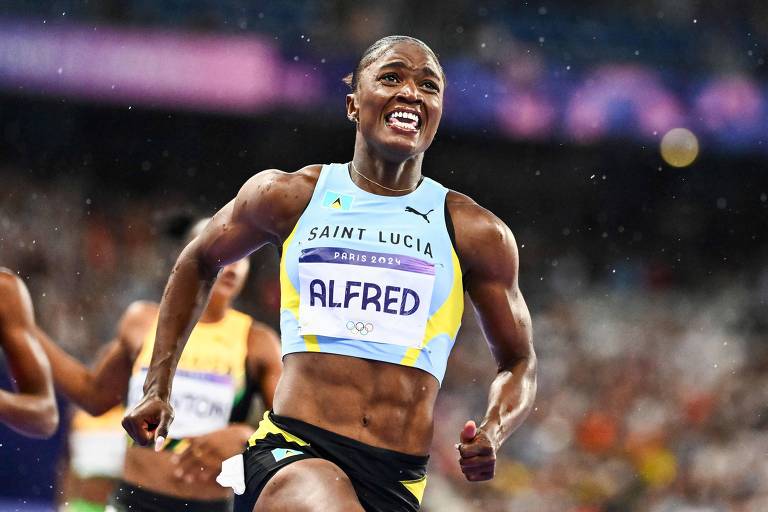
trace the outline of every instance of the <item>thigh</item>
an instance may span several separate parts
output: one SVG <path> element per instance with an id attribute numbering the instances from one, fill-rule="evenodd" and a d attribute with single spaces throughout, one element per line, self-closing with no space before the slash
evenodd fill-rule
<path id="1" fill-rule="evenodd" d="M 327 512 L 364 512 L 348 476 L 336 465 L 326 460 L 314 458 L 297 461 L 284 467 L 272 476 L 263 489 L 254 507 L 253 512 L 312 512 L 320 510 Z"/>

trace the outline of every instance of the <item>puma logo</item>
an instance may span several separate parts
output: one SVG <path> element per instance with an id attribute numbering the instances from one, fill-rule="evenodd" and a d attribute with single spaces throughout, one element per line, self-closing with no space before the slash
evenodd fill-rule
<path id="1" fill-rule="evenodd" d="M 405 211 L 408 212 L 413 213 L 417 215 L 422 217 L 428 223 L 430 223 L 428 216 L 430 213 L 434 211 L 434 209 L 430 209 L 427 213 L 422 213 L 409 206 L 406 206 Z"/>

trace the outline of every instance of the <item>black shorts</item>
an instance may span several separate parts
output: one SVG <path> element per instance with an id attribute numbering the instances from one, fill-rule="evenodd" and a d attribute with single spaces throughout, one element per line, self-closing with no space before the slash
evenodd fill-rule
<path id="1" fill-rule="evenodd" d="M 416 456 L 371 446 L 317 427 L 295 419 L 265 413 L 256 433 L 252 436 L 244 456 L 246 490 L 243 496 L 235 496 L 235 512 L 252 512 L 254 505 L 267 482 L 279 469 L 293 462 L 310 458 L 321 458 L 334 463 L 348 476 L 364 509 L 369 512 L 413 512 L 418 511 L 426 484 L 426 467 L 429 456 Z"/>
<path id="2" fill-rule="evenodd" d="M 232 500 L 192 500 L 179 498 L 154 492 L 120 481 L 110 499 L 106 512 L 114 511 L 119 512 L 232 512 Z"/>

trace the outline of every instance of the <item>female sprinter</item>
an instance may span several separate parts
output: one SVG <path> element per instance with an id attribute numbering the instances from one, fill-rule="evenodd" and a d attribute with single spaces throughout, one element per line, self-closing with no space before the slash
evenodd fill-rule
<path id="1" fill-rule="evenodd" d="M 231 490 L 223 488 L 214 481 L 223 460 L 241 451 L 253 430 L 238 414 L 248 377 L 258 383 L 266 406 L 270 407 L 282 367 L 277 336 L 270 328 L 231 308 L 231 304 L 243 287 L 249 268 L 248 259 L 239 259 L 225 266 L 220 276 L 212 284 L 211 297 L 197 325 L 190 325 L 189 350 L 180 361 L 174 384 L 173 400 L 176 412 L 176 423 L 157 451 L 133 444 L 126 449 L 123 475 L 105 510 L 112 512 L 223 512 L 231 510 Z M 158 305 L 150 302 L 136 302 L 128 307 L 119 323 L 116 336 L 91 371 L 67 354 L 40 331 L 40 338 L 51 362 L 56 388 L 91 415 L 98 415 L 127 400 L 129 407 L 138 403 L 153 347 Z M 202 221 L 192 229 L 192 236 L 201 230 L 206 221 Z"/>
<path id="2" fill-rule="evenodd" d="M 518 286 L 518 251 L 508 226 L 472 200 L 421 175 L 422 160 L 435 135 L 441 118 L 445 77 L 434 52 L 421 41 L 405 36 L 391 36 L 375 42 L 364 54 L 348 81 L 353 89 L 346 99 L 348 117 L 357 124 L 353 160 L 347 164 L 311 165 L 292 173 L 270 170 L 254 175 L 179 257 L 163 297 L 155 347 L 141 402 L 124 419 L 123 426 L 140 445 L 165 436 L 174 414 L 169 401 L 172 380 L 190 328 L 195 323 L 220 268 L 269 242 L 281 247 L 281 329 L 284 371 L 276 391 L 273 411 L 263 418 L 244 455 L 246 492 L 235 499 L 237 511 L 417 511 L 426 482 L 425 467 L 433 430 L 433 407 L 460 322 L 465 289 L 469 294 L 499 370 L 490 390 L 486 415 L 479 425 L 469 420 L 461 430 L 458 448 L 462 471 L 470 482 L 493 478 L 496 450 L 524 420 L 532 405 L 536 387 L 530 316 Z"/>

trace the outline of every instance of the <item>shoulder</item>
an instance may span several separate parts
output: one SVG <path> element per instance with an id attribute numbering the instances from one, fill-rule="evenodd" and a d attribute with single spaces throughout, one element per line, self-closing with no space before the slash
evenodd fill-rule
<path id="1" fill-rule="evenodd" d="M 123 315 L 123 319 L 130 322 L 152 322 L 156 317 L 159 310 L 159 304 L 152 301 L 138 300 L 131 303 L 126 309 Z"/>
<path id="2" fill-rule="evenodd" d="M 240 202 L 258 199 L 256 204 L 280 208 L 291 208 L 294 204 L 304 199 L 308 201 L 311 196 L 319 176 L 322 165 L 318 164 L 313 164 L 293 172 L 288 172 L 277 169 L 267 169 L 254 175 L 242 186 L 237 198 Z"/>
<path id="3" fill-rule="evenodd" d="M 277 169 L 267 169 L 256 174 L 246 181 L 239 191 L 234 204 L 235 215 L 239 218 L 255 224 L 265 222 L 274 227 L 280 233 L 284 230 L 281 221 L 288 223 L 295 222 L 306 207 L 311 198 L 322 168 L 322 164 L 313 164 L 292 172 L 288 172 Z"/>
<path id="4" fill-rule="evenodd" d="M 240 322 L 246 323 L 248 326 L 249 337 L 269 336 L 276 335 L 276 332 L 273 328 L 266 324 L 257 320 L 250 315 L 237 309 L 231 308 L 228 311 L 228 315 Z"/>
<path id="5" fill-rule="evenodd" d="M 151 327 L 156 321 L 159 310 L 159 304 L 149 301 L 135 301 L 127 307 L 122 316 L 118 328 L 118 336 L 123 340 L 128 342 L 132 345 L 139 344 L 143 344 L 143 339 Z"/>
<path id="6" fill-rule="evenodd" d="M 456 239 L 457 251 L 463 268 L 467 271 L 481 269 L 485 272 L 492 267 L 496 269 L 513 267 L 516 274 L 518 259 L 517 246 L 513 234 L 507 225 L 498 217 L 490 211 L 479 204 L 467 195 L 450 190 L 446 198 L 446 204 L 453 223 Z"/>
<path id="7" fill-rule="evenodd" d="M 18 294 L 21 289 L 25 289 L 25 286 L 20 278 L 8 269 L 0 266 L 0 291 L 3 295 Z"/>
<path id="8" fill-rule="evenodd" d="M 322 164 L 312 164 L 295 171 L 286 171 L 278 169 L 266 169 L 255 174 L 245 182 L 242 189 L 251 192 L 257 192 L 265 194 L 272 194 L 281 192 L 286 187 L 308 186 L 313 187 L 317 180 L 322 168 Z"/>
<path id="9" fill-rule="evenodd" d="M 249 331 L 249 343 L 256 345 L 262 345 L 265 343 L 279 342 L 279 338 L 277 332 L 271 327 L 263 323 L 256 320 L 252 320 Z"/>
<path id="10" fill-rule="evenodd" d="M 259 361 L 280 361 L 280 341 L 277 332 L 269 326 L 254 319 L 250 326 L 248 338 L 248 351 L 249 357 L 253 357 Z"/>
<path id="11" fill-rule="evenodd" d="M 250 326 L 250 332 L 252 335 L 263 336 L 275 336 L 276 332 L 273 328 L 262 322 L 253 319 Z"/>
<path id="12" fill-rule="evenodd" d="M 15 274 L 6 268 L 0 267 L 0 316 L 9 319 L 28 318 L 32 311 L 31 299 L 27 288 L 23 281 Z"/>

